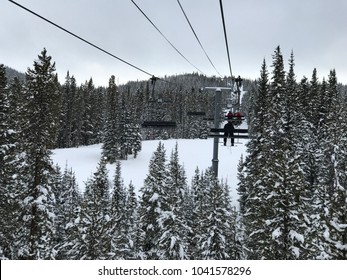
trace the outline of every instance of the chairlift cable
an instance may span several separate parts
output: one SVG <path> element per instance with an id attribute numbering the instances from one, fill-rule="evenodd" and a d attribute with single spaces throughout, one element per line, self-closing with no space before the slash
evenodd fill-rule
<path id="1" fill-rule="evenodd" d="M 208 55 L 202 44 L 197 35 L 187 15 L 184 10 L 184 9 L 179 0 L 177 0 L 178 3 L 180 7 L 182 12 L 186 19 L 193 33 L 201 48 L 205 54 L 210 63 L 213 67 L 220 77 L 222 77 L 222 76 L 216 68 L 212 61 Z"/>
<path id="2" fill-rule="evenodd" d="M 132 0 L 131 1 L 135 6 L 143 15 L 151 24 L 160 34 L 171 46 L 177 53 L 193 67 L 197 70 L 204 75 L 206 75 L 205 73 L 198 68 L 185 57 L 168 39 L 159 29 L 153 22 L 145 13 L 135 2 L 136 1 Z"/>
<path id="3" fill-rule="evenodd" d="M 226 27 L 225 22 L 223 6 L 222 0 L 220 0 L 220 8 L 222 20 L 223 25 L 224 35 L 226 47 L 227 52 L 228 60 L 230 74 L 231 80 L 232 78 L 232 70 L 230 57 L 229 48 L 227 37 Z"/>
<path id="4" fill-rule="evenodd" d="M 81 37 L 61 26 L 44 17 L 29 9 L 14 1 L 10 0 L 8 0 L 12 3 L 32 14 L 47 22 L 56 27 L 76 38 L 93 47 L 116 59 L 146 74 L 152 77 L 154 76 L 154 75 L 148 72 L 121 58 L 100 47 Z"/>

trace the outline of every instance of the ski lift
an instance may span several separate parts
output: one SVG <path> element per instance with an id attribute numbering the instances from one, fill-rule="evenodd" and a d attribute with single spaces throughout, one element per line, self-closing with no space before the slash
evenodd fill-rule
<path id="1" fill-rule="evenodd" d="M 241 90 L 243 79 L 239 76 L 235 79 L 236 91 L 235 89 L 234 93 L 236 97 L 235 104 L 234 104 L 236 108 L 236 110 L 239 110 L 240 108 L 240 102 L 241 104 L 240 98 L 241 94 Z"/>
<path id="2" fill-rule="evenodd" d="M 143 129 L 144 128 L 161 128 L 159 129 L 166 128 L 174 128 L 177 126 L 176 122 L 172 121 L 162 120 L 156 120 L 154 117 L 153 119 L 149 118 L 149 120 L 145 120 L 142 124 Z M 167 101 L 166 101 L 159 97 L 155 98 L 154 94 L 154 90 L 155 84 L 158 78 L 154 76 L 150 78 L 152 86 L 152 95 L 150 100 L 148 100 L 149 104 L 152 104 L 150 105 L 151 113 L 155 111 L 162 110 L 163 108 L 163 104 L 166 103 L 171 103 Z"/>
<path id="3" fill-rule="evenodd" d="M 243 79 L 239 76 L 235 79 L 235 82 L 238 90 L 240 90 L 242 86 Z"/>
<path id="4" fill-rule="evenodd" d="M 248 139 L 249 137 L 248 133 L 248 129 L 234 129 L 233 136 L 232 138 L 239 139 Z M 212 137 L 225 138 L 224 133 L 224 129 L 222 128 L 211 128 L 210 132 L 209 137 Z"/>
<path id="5" fill-rule="evenodd" d="M 241 125 L 242 121 L 246 120 L 245 119 L 245 116 L 240 113 L 242 112 L 231 113 L 231 111 L 230 110 L 226 116 L 225 115 L 225 120 L 230 121 L 236 126 L 237 126 Z"/>
<path id="6" fill-rule="evenodd" d="M 142 126 L 144 128 L 162 128 L 160 129 L 167 128 L 175 128 L 177 125 L 178 124 L 174 121 L 165 119 L 165 117 L 153 117 L 153 114 L 151 119 L 151 117 L 150 117 L 146 120 L 143 121 Z M 152 107 L 153 112 L 154 111 L 156 111 L 155 105 L 153 103 L 154 107 Z M 160 104 L 158 101 L 157 104 Z M 157 109 L 159 110 L 158 107 Z"/>
<path id="7" fill-rule="evenodd" d="M 187 116 L 206 116 L 206 112 L 200 111 L 188 111 L 187 114 Z"/>
<path id="8" fill-rule="evenodd" d="M 175 128 L 177 126 L 176 122 L 170 121 L 145 121 L 142 123 L 142 127 L 147 128 L 153 127 L 158 128 Z"/>

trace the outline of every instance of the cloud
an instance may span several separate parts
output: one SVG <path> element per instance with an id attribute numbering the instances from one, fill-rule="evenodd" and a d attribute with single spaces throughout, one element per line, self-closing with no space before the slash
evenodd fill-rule
<path id="1" fill-rule="evenodd" d="M 225 1 L 223 3 L 233 70 L 233 74 L 251 78 L 258 77 L 263 57 L 271 65 L 272 53 L 277 45 L 281 45 L 285 59 L 289 59 L 290 51 L 294 50 L 296 61 L 297 77 L 310 76 L 314 67 L 326 77 L 330 69 L 336 68 L 339 81 L 347 83 L 346 57 L 344 53 L 347 43 L 344 29 L 347 23 L 344 13 L 347 9 L 347 2 L 343 0 L 295 0 L 289 1 L 263 0 Z M 17 0 L 23 5 L 123 59 L 157 76 L 198 71 L 179 56 L 142 15 L 130 1 L 50 0 Z M 92 77 L 96 84 L 107 85 L 110 76 L 115 75 L 123 83 L 130 79 L 149 79 L 148 75 L 142 73 L 91 47 L 19 8 L 8 1 L 0 1 L 0 34 L 2 41 L 0 45 L 0 62 L 22 71 L 31 66 L 34 60 L 45 46 L 55 62 L 62 82 L 68 69 L 80 84 Z M 172 43 L 196 66 L 208 75 L 217 75 L 197 43 L 176 1 L 172 0 L 136 0 L 137 3 Z M 203 45 L 219 72 L 225 75 L 229 73 L 218 0 L 180 1 Z"/>

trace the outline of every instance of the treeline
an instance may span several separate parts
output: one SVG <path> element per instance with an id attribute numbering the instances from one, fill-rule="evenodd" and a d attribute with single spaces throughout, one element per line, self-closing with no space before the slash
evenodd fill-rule
<path id="1" fill-rule="evenodd" d="M 141 189 L 139 199 L 131 183 L 126 189 L 122 182 L 120 163 L 117 162 L 115 175 L 112 184 L 108 183 L 107 171 L 103 160 L 99 163 L 98 170 L 87 183 L 85 192 L 82 198 L 76 195 L 74 199 L 66 197 L 67 201 L 76 202 L 65 206 L 63 218 L 58 243 L 53 247 L 56 253 L 55 258 L 60 259 L 164 259 L 168 260 L 181 259 L 226 259 L 238 257 L 237 253 L 235 221 L 237 213 L 232 209 L 226 185 L 217 181 L 210 169 L 203 173 L 197 170 L 190 187 L 188 185 L 184 170 L 179 162 L 177 148 L 172 152 L 168 162 L 166 158 L 166 150 L 161 142 L 152 156 L 149 166 L 148 174 Z M 66 193 L 75 193 L 68 190 Z"/>
<path id="2" fill-rule="evenodd" d="M 85 192 L 81 194 L 72 171 L 66 168 L 62 171 L 58 166 L 45 175 L 47 183 L 33 188 L 29 185 L 22 186 L 1 198 L 2 207 L 0 259 L 47 259 L 70 260 L 95 260 L 138 259 L 142 260 L 209 259 L 239 259 L 242 253 L 237 226 L 237 214 L 232 205 L 227 184 L 217 181 L 211 169 L 201 172 L 197 168 L 190 184 L 188 184 L 184 168 L 179 162 L 177 144 L 167 161 L 165 146 L 160 142 L 150 161 L 148 173 L 139 194 L 135 192 L 133 185 L 125 186 L 122 179 L 120 161 L 116 161 L 114 179 L 110 182 L 106 165 L 106 160 L 102 157 L 94 174 L 86 183 Z"/>
<path id="3" fill-rule="evenodd" d="M 331 70 L 327 80 L 318 81 L 316 68 L 313 72 L 311 78 L 303 77 L 300 81 L 296 80 L 293 53 L 289 61 L 289 69 L 286 74 L 280 47 L 273 54 L 272 71 L 270 75 L 265 61 L 264 61 L 256 88 L 249 97 L 249 113 L 251 137 L 246 158 L 240 162 L 239 175 L 240 209 L 244 239 L 245 257 L 249 259 L 347 259 L 347 113 L 346 94 L 338 83 L 335 70 Z"/>
<path id="4" fill-rule="evenodd" d="M 163 88 L 164 83 L 153 88 L 151 83 L 131 83 L 121 89 L 115 85 L 115 77 L 110 77 L 108 88 L 95 88 L 91 80 L 78 87 L 74 78 L 68 74 L 64 84 L 60 86 L 55 69 L 55 64 L 44 49 L 26 73 L 25 84 L 16 78 L 8 82 L 6 76 L 6 68 L 0 65 L 0 212 L 2 218 L 0 224 L 0 258 L 19 259 L 50 259 L 79 258 L 84 259 L 107 258 L 113 259 L 126 258 L 189 258 L 193 256 L 188 249 L 188 238 L 181 233 L 194 236 L 193 227 L 186 226 L 187 220 L 178 215 L 192 213 L 188 205 L 181 205 L 183 196 L 188 197 L 188 190 L 183 173 L 179 168 L 179 175 L 174 175 L 175 163 L 169 168 L 163 159 L 163 146 L 159 148 L 160 159 L 155 159 L 151 165 L 161 164 L 158 173 L 151 172 L 145 183 L 142 198 L 138 203 L 131 187 L 125 191 L 120 184 L 120 177 L 115 178 L 114 186 L 109 186 L 105 176 L 105 162 L 115 162 L 119 159 L 125 159 L 131 152 L 135 157 L 141 148 L 141 136 L 149 131 L 140 132 L 140 122 L 159 112 L 163 104 L 168 104 L 164 114 L 157 116 L 157 120 L 177 117 L 178 128 L 171 134 L 193 136 L 187 132 L 190 117 L 185 113 L 189 110 L 203 111 L 211 104 L 210 100 L 213 95 L 203 94 L 198 88 L 178 89 L 175 80 L 165 84 L 175 89 Z M 73 172 L 67 169 L 63 171 L 53 166 L 50 155 L 53 148 L 94 144 L 103 142 L 103 158 L 95 175 L 87 184 L 85 193 L 80 195 L 75 182 Z M 213 187 L 224 189 L 218 193 L 218 199 L 223 198 L 226 187 L 215 181 L 211 183 L 205 176 L 211 177 L 211 172 L 207 172 L 197 184 L 205 184 L 205 191 Z M 207 231 L 204 237 L 204 248 L 199 256 L 209 257 L 207 249 L 210 243 Z M 151 137 L 169 137 L 168 132 L 152 130 Z M 170 224 L 184 227 L 170 234 Z M 138 225 L 142 228 L 132 230 L 126 228 Z M 155 214 L 156 226 L 152 224 L 152 214 Z M 136 218 L 127 209 L 138 212 Z M 197 74 L 186 76 L 188 82 Z M 171 176 L 182 176 L 181 181 Z M 176 184 L 178 189 L 167 187 Z M 214 207 L 211 199 L 209 208 Z M 151 206 L 150 213 L 145 213 Z M 224 236 L 219 236 L 224 243 Z M 194 237 L 194 242 L 201 237 Z M 132 208 L 126 204 L 134 204 Z"/>
<path id="5" fill-rule="evenodd" d="M 124 186 L 118 159 L 124 155 L 123 151 L 139 152 L 136 147 L 122 146 L 123 140 L 111 143 L 112 155 L 104 154 L 93 177 L 87 182 L 85 192 L 81 195 L 75 183 L 73 172 L 67 169 L 62 171 L 52 165 L 50 157 L 52 147 L 56 147 L 62 127 L 73 117 L 63 120 L 61 87 L 54 72 L 54 64 L 44 50 L 26 74 L 26 85 L 16 82 L 8 84 L 4 74 L 4 67 L 0 67 L 0 209 L 2 218 L 0 222 L 0 257 L 12 259 L 347 259 L 347 119 L 346 93 L 338 83 L 335 71 L 331 70 L 327 79 L 319 82 L 315 68 L 310 79 L 304 77 L 297 82 L 293 53 L 289 61 L 289 70 L 285 72 L 283 57 L 279 46 L 274 52 L 270 75 L 265 60 L 261 68 L 260 77 L 245 98 L 244 109 L 248 116 L 250 136 L 247 154 L 239 163 L 239 212 L 232 208 L 227 185 L 217 180 L 211 170 L 197 171 L 189 185 L 183 167 L 179 164 L 177 147 L 167 161 L 164 146 L 160 143 L 150 162 L 148 174 L 138 197 L 132 185 Z M 120 92 L 111 76 L 109 87 L 105 90 L 108 101 L 104 103 L 94 96 L 93 102 L 84 104 L 82 119 L 87 124 L 78 138 L 85 144 L 97 143 L 96 137 L 105 137 L 107 131 L 123 131 L 127 137 L 138 137 L 136 124 L 125 129 L 125 120 L 140 115 L 145 119 L 147 104 L 163 104 L 167 97 L 186 100 L 189 106 L 182 103 L 180 109 L 170 102 L 162 119 L 176 115 L 178 120 L 186 118 L 183 108 L 201 110 L 213 102 L 198 103 L 204 95 L 196 88 L 190 88 L 184 93 L 175 95 L 169 90 L 151 91 L 151 83 L 130 83 Z M 89 117 L 96 110 L 91 105 L 104 104 L 103 128 L 101 135 L 92 131 L 100 120 L 93 118 L 93 126 Z M 107 181 L 106 161 L 116 162 L 116 171 L 112 184 Z M 134 101 L 129 104 L 130 114 L 122 114 L 127 98 Z M 182 133 L 185 121 L 177 121 L 181 127 L 167 133 Z M 88 82 L 76 91 L 88 95 Z M 140 106 L 135 106 L 139 100 L 154 100 Z M 156 82 L 163 88 L 172 84 Z M 163 131 L 159 131 L 157 137 L 164 137 Z M 76 106 L 84 103 L 78 98 Z M 65 110 L 75 113 L 80 110 Z"/>
<path id="6" fill-rule="evenodd" d="M 114 76 L 110 77 L 108 87 L 96 87 L 91 79 L 79 85 L 73 75 L 68 72 L 65 78 L 65 82 L 61 84 L 56 80 L 55 88 L 57 96 L 55 103 L 55 113 L 57 118 L 56 129 L 51 148 L 64 148 L 103 143 L 105 135 L 105 123 L 108 117 L 117 118 L 118 134 L 122 133 L 122 129 L 128 124 L 145 139 L 190 138 L 207 138 L 209 125 L 214 111 L 214 93 L 207 91 L 203 92 L 202 88 L 206 86 L 225 86 L 225 80 L 217 77 L 208 77 L 195 73 L 166 77 L 162 79 L 131 82 L 117 87 Z M 25 102 L 27 95 L 28 72 L 23 75 L 6 66 L 5 74 L 7 87 L 6 91 L 11 101 L 11 110 L 21 110 L 21 103 Z M 141 128 L 141 124 L 145 121 L 174 121 L 177 125 L 174 129 L 166 128 Z M 198 116 L 190 115 L 189 112 L 204 112 L 206 116 Z M 13 118 L 18 119 L 19 114 L 13 113 Z M 132 130 L 123 134 L 136 134 Z M 128 142 L 133 142 L 130 138 Z"/>

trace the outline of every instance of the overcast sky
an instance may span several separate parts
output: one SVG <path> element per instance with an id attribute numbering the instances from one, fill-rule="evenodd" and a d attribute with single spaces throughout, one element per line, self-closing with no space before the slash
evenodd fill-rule
<path id="1" fill-rule="evenodd" d="M 223 0 L 224 10 L 233 74 L 252 79 L 258 78 L 262 61 L 265 58 L 269 67 L 272 62 L 272 55 L 276 47 L 280 44 L 286 63 L 293 49 L 296 65 L 295 69 L 298 81 L 304 76 L 311 77 L 313 68 L 317 68 L 320 79 L 327 77 L 331 68 L 336 69 L 339 82 L 347 83 L 347 0 Z M 182 58 L 161 36 L 139 11 L 130 0 L 15 0 L 20 4 L 121 58 L 152 74 L 159 76 L 196 72 L 198 71 Z M 148 79 L 149 76 L 101 52 L 29 13 L 6 0 L 0 0 L 0 62 L 25 73 L 45 46 L 55 62 L 59 80 L 63 82 L 68 70 L 77 80 L 78 84 L 83 83 L 91 77 L 96 85 L 107 85 L 111 75 L 115 75 L 121 84 L 129 80 Z M 176 0 L 134 0 L 147 15 L 184 56 L 207 76 L 218 75 L 207 59 L 197 42 Z M 219 0 L 179 0 L 182 5 L 205 49 L 219 72 L 223 75 L 229 75 L 229 71 L 219 4 Z"/>

